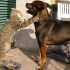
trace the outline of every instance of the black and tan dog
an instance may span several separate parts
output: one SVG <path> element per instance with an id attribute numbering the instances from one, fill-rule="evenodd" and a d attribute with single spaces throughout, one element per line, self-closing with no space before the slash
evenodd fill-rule
<path id="1" fill-rule="evenodd" d="M 46 62 L 46 49 L 48 46 L 48 44 L 61 44 L 65 43 L 65 42 L 70 40 L 70 22 L 55 21 L 55 23 L 51 18 L 51 16 L 48 12 L 47 8 L 50 8 L 51 9 L 50 5 L 41 1 L 34 1 L 31 3 L 26 3 L 26 6 L 28 10 L 26 11 L 30 14 L 34 16 L 32 17 L 38 16 L 39 20 L 39 21 L 34 23 L 36 31 L 36 36 L 39 44 L 40 52 L 41 62 L 41 66 L 40 68 L 41 70 Z"/>

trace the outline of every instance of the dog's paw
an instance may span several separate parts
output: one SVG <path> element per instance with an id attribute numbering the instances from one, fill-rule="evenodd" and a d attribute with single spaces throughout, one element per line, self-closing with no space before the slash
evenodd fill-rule
<path id="1" fill-rule="evenodd" d="M 37 66 L 36 70 L 44 70 L 44 67 L 40 66 Z"/>
<path id="2" fill-rule="evenodd" d="M 36 70 L 47 70 L 46 65 L 46 64 L 42 65 L 37 66 Z"/>
<path id="3" fill-rule="evenodd" d="M 38 22 L 39 20 L 38 16 L 37 16 L 33 18 L 33 22 Z"/>

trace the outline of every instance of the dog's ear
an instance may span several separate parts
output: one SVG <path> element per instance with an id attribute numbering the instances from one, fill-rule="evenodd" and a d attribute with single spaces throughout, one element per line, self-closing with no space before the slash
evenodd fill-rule
<path id="1" fill-rule="evenodd" d="M 47 3 L 45 3 L 45 6 L 49 8 L 51 8 L 51 5 Z"/>
<path id="2" fill-rule="evenodd" d="M 37 8 L 39 10 L 41 10 L 45 8 L 45 5 L 43 3 L 42 5 L 38 5 Z"/>

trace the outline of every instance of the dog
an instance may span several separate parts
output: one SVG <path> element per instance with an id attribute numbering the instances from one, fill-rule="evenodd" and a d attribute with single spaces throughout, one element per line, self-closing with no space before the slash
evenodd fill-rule
<path id="1" fill-rule="evenodd" d="M 32 18 L 28 20 L 23 21 L 25 20 L 21 18 L 23 17 L 23 16 L 21 12 L 13 8 L 10 15 L 10 19 L 7 21 L 5 23 L 1 29 L 0 30 L 0 60 L 3 61 L 2 58 L 4 58 L 9 49 L 10 49 L 15 46 L 15 44 L 14 46 L 16 39 L 15 41 L 15 37 L 14 39 L 15 35 L 20 29 L 25 27 L 29 25 L 29 23 L 34 23 L 32 22 L 37 21 L 37 18 Z"/>
<path id="2" fill-rule="evenodd" d="M 46 62 L 46 50 L 48 47 L 48 45 L 61 44 L 65 44 L 65 46 L 69 41 L 70 43 L 70 22 L 64 21 L 60 21 L 58 20 L 54 21 L 53 19 L 54 17 L 51 18 L 51 14 L 49 13 L 47 8 L 49 8 L 51 11 L 51 5 L 48 4 L 44 2 L 40 1 L 34 1 L 31 3 L 26 3 L 26 8 L 28 9 L 27 12 L 28 13 L 32 15 L 33 17 L 38 16 L 39 20 L 39 21 L 34 23 L 36 32 L 35 31 L 37 39 L 39 44 L 40 52 L 40 56 L 39 56 L 41 59 L 41 64 L 39 70 L 42 70 L 44 66 L 44 65 Z M 67 43 L 66 42 L 67 40 Z"/>

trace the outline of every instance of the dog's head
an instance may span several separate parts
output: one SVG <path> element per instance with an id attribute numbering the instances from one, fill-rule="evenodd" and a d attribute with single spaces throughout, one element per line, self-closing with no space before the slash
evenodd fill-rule
<path id="1" fill-rule="evenodd" d="M 50 7 L 50 5 L 44 2 L 40 1 L 34 1 L 31 3 L 26 3 L 26 6 L 28 10 L 27 9 L 27 13 L 32 14 L 30 15 L 36 16 L 39 12 L 48 7 L 49 9 Z"/>

